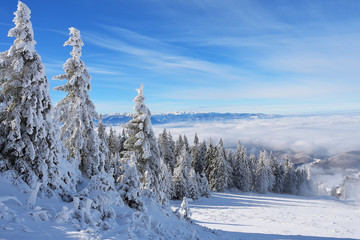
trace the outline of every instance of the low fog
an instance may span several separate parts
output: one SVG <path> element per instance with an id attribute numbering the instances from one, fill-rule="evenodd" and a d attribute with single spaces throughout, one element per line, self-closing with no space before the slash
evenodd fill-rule
<path id="1" fill-rule="evenodd" d="M 319 156 L 323 157 L 330 156 L 340 153 L 360 149 L 360 113 L 354 114 L 330 115 L 305 116 L 295 117 L 286 117 L 270 119 L 248 119 L 223 122 L 180 123 L 175 123 L 156 125 L 152 125 L 157 136 L 165 128 L 170 131 L 175 141 L 179 134 L 186 135 L 192 144 L 194 134 L 197 133 L 200 139 L 208 141 L 210 137 L 217 143 L 218 139 L 222 138 L 226 147 L 235 147 L 239 139 L 245 146 L 255 145 L 273 150 L 284 151 L 292 151 L 296 153 L 305 153 L 315 157 Z"/>

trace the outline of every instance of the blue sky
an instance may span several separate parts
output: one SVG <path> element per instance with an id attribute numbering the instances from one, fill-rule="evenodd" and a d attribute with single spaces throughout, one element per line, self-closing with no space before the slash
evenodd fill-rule
<path id="1" fill-rule="evenodd" d="M 131 112 L 136 91 L 140 84 L 144 82 L 146 102 L 152 113 L 182 111 L 213 112 L 253 112 L 291 114 L 356 111 L 360 108 L 360 0 L 300 0 L 296 1 L 274 0 L 136 0 L 66 0 L 56 1 L 24 0 L 31 10 L 37 50 L 45 65 L 48 78 L 63 73 L 62 65 L 69 57 L 70 47 L 61 46 L 68 38 L 68 27 L 75 27 L 80 30 L 85 44 L 82 57 L 92 77 L 91 97 L 99 113 Z M 2 0 L 0 7 L 0 51 L 6 51 L 14 40 L 6 36 L 8 31 L 13 26 L 12 19 L 18 3 L 14 0 Z M 54 103 L 64 97 L 63 93 L 50 91 Z M 62 83 L 57 80 L 50 80 L 51 88 Z"/>

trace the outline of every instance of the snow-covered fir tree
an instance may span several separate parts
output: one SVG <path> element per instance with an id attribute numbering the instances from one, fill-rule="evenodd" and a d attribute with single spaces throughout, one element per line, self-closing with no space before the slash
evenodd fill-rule
<path id="1" fill-rule="evenodd" d="M 194 138 L 194 142 L 193 140 L 194 146 L 200 145 L 199 144 L 199 139 L 197 133 L 195 133 Z"/>
<path id="2" fill-rule="evenodd" d="M 193 163 L 193 165 L 195 172 L 200 174 L 204 173 L 205 169 L 205 165 L 206 151 L 207 150 L 205 141 L 204 140 L 201 144 L 198 142 L 198 138 L 196 133 L 194 140 L 194 145 L 192 149 Z"/>
<path id="3" fill-rule="evenodd" d="M 252 153 L 251 153 L 248 159 L 249 159 L 248 162 L 250 167 L 252 178 L 251 176 L 252 181 L 251 186 L 251 190 L 254 191 L 255 189 L 256 181 L 256 177 L 257 161 L 256 156 Z"/>
<path id="4" fill-rule="evenodd" d="M 100 115 L 100 119 L 98 123 L 97 130 L 98 135 L 101 141 L 100 146 L 100 150 L 105 156 L 105 171 L 108 172 L 113 171 L 114 167 L 110 152 L 108 146 L 108 134 L 107 136 L 105 125 L 104 126 L 102 115 Z"/>
<path id="5" fill-rule="evenodd" d="M 78 29 L 72 27 L 69 28 L 71 37 L 64 43 L 64 46 L 70 46 L 73 48 L 70 54 L 72 57 L 67 60 L 63 66 L 65 73 L 54 77 L 52 79 L 69 80 L 65 84 L 55 88 L 55 90 L 67 92 L 67 96 L 55 105 L 55 117 L 62 124 L 60 136 L 70 154 L 77 162 L 82 173 L 89 177 L 104 172 L 105 156 L 100 150 L 101 141 L 95 129 L 94 119 L 98 119 L 99 117 L 91 100 L 89 94 L 91 88 L 90 84 L 91 78 L 84 63 L 80 58 L 82 53 L 83 42 Z"/>
<path id="6" fill-rule="evenodd" d="M 174 159 L 174 163 L 176 162 L 175 149 L 176 148 L 175 145 L 175 141 L 174 141 L 170 132 L 168 132 L 167 137 L 168 142 L 169 146 L 169 150 L 171 153 L 169 154 L 173 155 L 175 160 Z M 171 170 L 173 173 L 173 168 Z M 175 165 L 174 166 L 175 168 Z"/>
<path id="7" fill-rule="evenodd" d="M 187 151 L 185 146 L 184 145 L 181 151 L 181 152 L 177 158 L 176 165 L 173 175 L 172 179 L 173 185 L 173 199 L 182 199 L 182 198 L 187 196 L 188 194 L 188 183 L 189 175 L 188 168 L 187 164 L 189 156 L 188 151 Z"/>
<path id="8" fill-rule="evenodd" d="M 72 167 L 71 159 L 67 160 L 66 151 L 59 139 L 59 134 L 57 126 L 52 119 L 53 110 L 49 94 L 49 84 L 41 58 L 34 48 L 36 43 L 30 18 L 31 10 L 19 0 L 14 20 L 15 27 L 9 30 L 8 37 L 15 37 L 14 44 L 7 51 L 0 53 L 0 168 L 0 172 L 6 172 L 16 179 L 21 179 L 32 189 L 36 191 L 40 188 L 40 193 L 44 194 L 59 193 L 65 200 L 70 200 L 75 188 L 77 179 L 76 168 Z"/>
<path id="9" fill-rule="evenodd" d="M 177 140 L 176 139 L 175 148 L 175 157 L 177 157 L 181 154 L 182 148 L 184 144 L 184 143 L 183 139 L 181 135 L 180 134 Z"/>
<path id="10" fill-rule="evenodd" d="M 210 182 L 210 175 L 213 170 L 214 169 L 216 165 L 215 164 L 215 159 L 217 155 L 217 151 L 216 147 L 212 144 L 212 141 L 210 137 L 209 142 L 206 152 L 205 157 L 205 164 L 204 168 L 205 174 L 209 182 Z"/>
<path id="11" fill-rule="evenodd" d="M 185 134 L 183 137 L 183 143 L 185 146 L 187 151 L 189 152 L 190 150 L 190 146 L 187 138 Z"/>
<path id="12" fill-rule="evenodd" d="M 234 154 L 233 161 L 233 179 L 234 185 L 237 189 L 242 190 L 242 183 L 243 179 L 242 172 L 243 168 L 242 163 L 242 156 L 241 154 L 242 146 L 239 140 Z"/>
<path id="13" fill-rule="evenodd" d="M 235 187 L 234 183 L 233 168 L 233 153 L 231 149 L 224 149 L 225 153 L 225 157 L 227 164 L 228 168 L 227 166 L 228 178 L 228 188 L 230 189 Z"/>
<path id="14" fill-rule="evenodd" d="M 252 177 L 251 165 L 248 158 L 245 147 L 241 145 L 240 141 L 239 140 L 234 157 L 234 175 L 236 187 L 240 190 L 247 192 L 251 190 L 253 181 Z"/>
<path id="15" fill-rule="evenodd" d="M 159 136 L 158 140 L 159 148 L 161 156 L 164 160 L 164 163 L 168 166 L 171 171 L 172 173 L 175 167 L 175 155 L 171 148 L 170 143 L 168 139 L 168 135 L 166 131 L 166 129 L 164 129 L 162 133 Z"/>
<path id="16" fill-rule="evenodd" d="M 205 197 L 210 197 L 211 193 L 210 194 L 209 184 L 207 179 L 204 173 L 199 174 L 198 172 L 197 174 L 197 179 L 199 190 L 199 192 L 200 196 Z"/>
<path id="17" fill-rule="evenodd" d="M 160 157 L 164 158 L 166 150 L 166 146 L 169 147 L 168 145 L 167 138 L 167 133 L 165 127 L 162 132 L 159 134 L 158 141 L 158 145 L 160 153 Z"/>
<path id="18" fill-rule="evenodd" d="M 299 195 L 307 195 L 312 193 L 311 185 L 308 179 L 309 179 L 308 175 L 309 171 L 304 166 L 301 168 L 296 169 L 295 174 L 297 177 L 297 189 L 296 194 Z"/>
<path id="19" fill-rule="evenodd" d="M 209 176 L 209 182 L 210 188 L 213 192 L 214 191 L 222 192 L 227 189 L 228 185 L 229 175 L 228 176 L 229 170 L 227 164 L 228 164 L 225 158 L 225 154 L 223 149 L 223 145 L 222 138 L 221 140 L 220 138 L 218 147 L 216 151 L 216 155 L 214 160 L 213 161 L 213 166 Z"/>
<path id="20" fill-rule="evenodd" d="M 97 127 L 97 131 L 99 138 L 107 144 L 107 140 L 108 136 L 106 132 L 106 128 L 103 122 L 103 118 L 101 114 L 100 113 L 99 120 Z"/>
<path id="21" fill-rule="evenodd" d="M 109 150 L 111 154 L 112 157 L 115 157 L 118 153 L 119 155 L 119 140 L 120 140 L 116 133 L 116 132 L 111 126 L 109 131 L 108 138 L 107 143 L 108 141 Z"/>
<path id="22" fill-rule="evenodd" d="M 272 153 L 271 151 L 270 156 L 270 165 L 271 173 L 274 177 L 274 183 L 272 188 L 272 192 L 279 193 L 280 193 L 283 191 L 284 179 L 284 169 L 282 165 L 283 164 L 278 163 Z"/>
<path id="23" fill-rule="evenodd" d="M 188 192 L 187 196 L 192 199 L 195 200 L 197 200 L 198 199 L 200 194 L 199 189 L 198 181 L 197 176 L 195 172 L 194 168 L 191 168 L 188 177 Z"/>
<path id="24" fill-rule="evenodd" d="M 257 165 L 256 172 L 256 188 L 258 192 L 262 193 L 266 193 L 272 190 L 272 189 L 274 182 L 274 178 L 271 172 L 268 156 L 266 151 L 264 150 L 260 152 Z"/>
<path id="25" fill-rule="evenodd" d="M 129 151 L 121 160 L 122 164 L 120 168 L 122 173 L 117 179 L 117 185 L 123 200 L 129 207 L 141 210 L 144 204 L 141 197 L 141 186 L 140 177 L 137 170 L 136 165 L 136 157 L 134 152 Z"/>
<path id="26" fill-rule="evenodd" d="M 126 137 L 124 131 L 124 129 L 119 133 L 118 138 L 118 152 L 121 153 L 124 149 L 124 142 L 126 141 Z"/>
<path id="27" fill-rule="evenodd" d="M 168 199 L 171 199 L 174 194 L 173 195 L 173 191 L 172 176 L 171 169 L 168 165 L 164 164 L 162 164 L 161 167 L 162 174 L 160 176 L 163 178 L 159 180 L 165 184 L 165 194 Z"/>
<path id="28" fill-rule="evenodd" d="M 295 194 L 296 192 L 296 179 L 295 172 L 293 166 L 293 165 L 290 160 L 289 156 L 286 156 L 284 164 L 284 180 L 283 191 L 284 193 Z"/>
<path id="29" fill-rule="evenodd" d="M 166 184 L 160 180 L 165 178 L 160 175 L 164 174 L 161 170 L 163 162 L 161 159 L 157 141 L 152 128 L 151 119 L 151 114 L 145 103 L 145 98 L 143 94 L 143 83 L 140 87 L 137 91 L 138 93 L 134 100 L 135 104 L 134 109 L 134 113 L 132 114 L 132 118 L 124 127 L 125 133 L 127 139 L 124 144 L 124 152 L 130 151 L 134 152 L 137 160 L 136 166 L 140 174 L 141 174 L 140 179 L 142 186 L 142 190 L 147 189 L 154 193 L 161 204 L 164 204 L 168 201 L 165 194 L 166 190 Z"/>
<path id="30" fill-rule="evenodd" d="M 256 174 L 256 190 L 260 193 L 267 193 L 268 191 L 269 185 L 268 176 L 269 172 L 267 167 L 265 161 L 263 154 L 260 154 L 257 165 Z M 263 153 L 262 151 L 261 153 Z"/>

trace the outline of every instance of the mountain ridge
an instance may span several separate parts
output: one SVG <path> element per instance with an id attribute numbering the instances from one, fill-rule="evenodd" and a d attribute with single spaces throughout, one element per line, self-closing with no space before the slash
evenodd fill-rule
<path id="1" fill-rule="evenodd" d="M 199 112 L 175 112 L 173 113 L 169 113 L 153 114 L 151 118 L 152 124 L 162 124 L 176 122 L 200 122 L 219 121 L 223 121 L 241 119 L 264 119 L 284 117 L 281 115 L 270 114 L 256 113 L 228 113 L 206 112 L 203 113 Z M 131 119 L 131 113 L 113 113 L 109 114 L 102 114 L 103 121 L 105 125 L 121 125 L 127 122 Z"/>

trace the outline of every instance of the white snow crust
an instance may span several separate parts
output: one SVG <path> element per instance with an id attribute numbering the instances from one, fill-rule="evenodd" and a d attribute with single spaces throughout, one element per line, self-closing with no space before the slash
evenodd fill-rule
<path id="1" fill-rule="evenodd" d="M 360 239 L 360 207 L 359 203 L 346 201 L 342 201 L 332 197 L 302 197 L 290 195 L 268 194 L 264 195 L 251 193 L 212 193 L 212 197 L 208 199 L 203 199 L 189 203 L 189 207 L 192 214 L 191 217 L 194 222 L 206 227 L 224 231 L 223 235 L 224 239 L 325 239 Z"/>
<path id="2" fill-rule="evenodd" d="M 204 198 L 188 203 L 188 207 L 191 214 L 188 220 L 174 214 L 166 207 L 160 207 L 157 202 L 150 199 L 144 199 L 146 211 L 135 211 L 125 206 L 116 208 L 116 218 L 114 222 L 116 228 L 111 226 L 106 230 L 89 224 L 85 226 L 79 227 L 79 222 L 72 217 L 74 209 L 74 203 L 66 203 L 57 198 L 45 199 L 38 198 L 32 201 L 33 206 L 29 206 L 27 201 L 31 193 L 23 191 L 26 186 L 14 186 L 7 176 L 0 173 L 0 239 L 12 240 L 19 239 L 35 240 L 47 239 L 171 239 L 231 239 L 258 240 L 292 239 L 329 240 L 360 239 L 360 230 L 358 226 L 360 217 L 360 204 L 352 201 L 345 201 L 330 197 L 302 197 L 289 195 L 242 193 L 237 192 L 229 193 L 212 193 L 212 197 Z M 173 210 L 180 210 L 181 200 L 170 202 Z"/>

